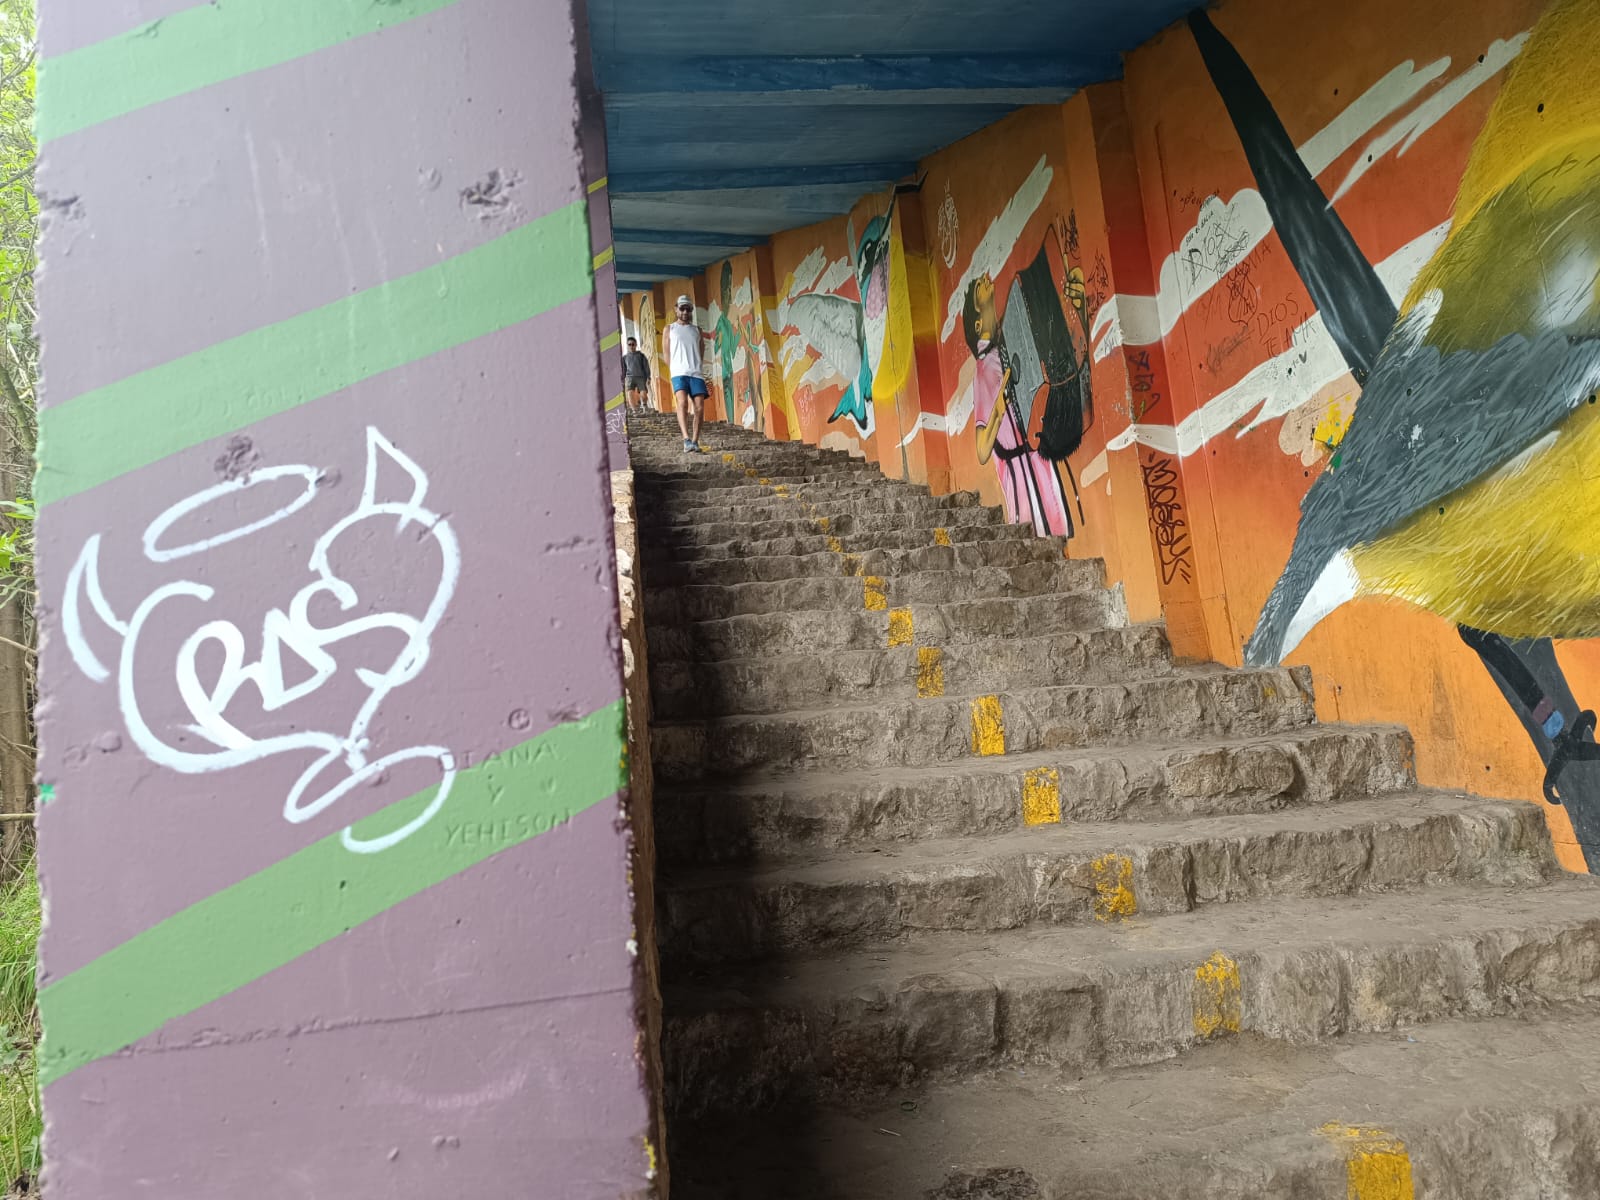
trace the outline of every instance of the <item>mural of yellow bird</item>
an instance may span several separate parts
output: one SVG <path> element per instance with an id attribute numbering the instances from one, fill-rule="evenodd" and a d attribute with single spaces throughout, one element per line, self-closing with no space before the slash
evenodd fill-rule
<path id="1" fill-rule="evenodd" d="M 1304 497 L 1294 548 L 1245 649 L 1248 662 L 1277 663 L 1325 616 L 1356 595 L 1399 596 L 1466 626 L 1514 638 L 1600 636 L 1600 251 L 1600 91 L 1592 83 L 1592 52 L 1600 40 L 1600 6 L 1592 0 L 1556 0 L 1538 22 L 1494 103 L 1468 160 L 1447 236 L 1413 284 L 1369 371 L 1336 468 L 1323 474 Z"/>

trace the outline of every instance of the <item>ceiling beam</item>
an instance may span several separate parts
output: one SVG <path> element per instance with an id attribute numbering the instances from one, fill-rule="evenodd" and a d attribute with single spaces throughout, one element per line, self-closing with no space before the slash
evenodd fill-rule
<path id="1" fill-rule="evenodd" d="M 626 242 L 614 242 L 619 260 L 625 262 L 643 262 L 665 267 L 671 265 L 698 271 L 708 260 L 728 257 L 744 252 L 741 246 L 700 247 L 663 246 L 658 244 Z"/>
<path id="2" fill-rule="evenodd" d="M 696 266 L 648 263 L 617 260 L 617 274 L 619 278 L 645 279 L 660 281 L 678 278 L 691 278 L 704 270 L 704 264 Z"/>
<path id="3" fill-rule="evenodd" d="M 1120 63 L 1115 53 L 1085 56 L 941 55 L 870 55 L 835 57 L 724 56 L 687 58 L 667 56 L 627 58 L 602 63 L 600 84 L 608 110 L 721 100 L 763 104 L 837 100 L 857 104 L 1021 104 L 1057 102 L 1087 84 L 1120 76 Z"/>
<path id="4" fill-rule="evenodd" d="M 915 162 L 896 163 L 840 164 L 750 168 L 720 171 L 674 171 L 612 172 L 608 178 L 612 196 L 642 193 L 813 187 L 827 185 L 888 185 L 915 173 Z"/>
<path id="5" fill-rule="evenodd" d="M 686 229 L 680 230 L 617 228 L 613 230 L 613 240 L 617 242 L 638 243 L 657 245 L 698 246 L 721 247 L 726 246 L 747 247 L 764 243 L 767 239 L 761 235 L 742 233 L 728 233 Z"/>

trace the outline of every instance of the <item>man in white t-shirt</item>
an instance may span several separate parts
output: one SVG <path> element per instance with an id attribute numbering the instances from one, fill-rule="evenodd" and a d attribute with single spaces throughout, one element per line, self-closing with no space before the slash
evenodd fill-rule
<path id="1" fill-rule="evenodd" d="M 704 452 L 698 441 L 708 389 L 703 377 L 703 360 L 702 349 L 704 333 L 694 322 L 695 306 L 689 295 L 679 295 L 676 307 L 676 320 L 668 326 L 664 334 L 664 354 L 668 361 L 672 388 L 675 394 L 677 415 L 686 453 Z"/>

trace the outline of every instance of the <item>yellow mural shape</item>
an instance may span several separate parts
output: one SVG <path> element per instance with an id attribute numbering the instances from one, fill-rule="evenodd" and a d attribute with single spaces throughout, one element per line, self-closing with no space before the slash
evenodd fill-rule
<path id="1" fill-rule="evenodd" d="M 971 701 L 972 745 L 974 753 L 980 756 L 996 756 L 1005 754 L 1005 734 L 1002 709 L 999 697 L 995 695 L 977 697 Z"/>
<path id="2" fill-rule="evenodd" d="M 888 608 L 884 578 L 876 576 L 865 576 L 863 580 L 863 600 L 864 608 L 869 611 L 882 611 Z"/>
<path id="3" fill-rule="evenodd" d="M 1091 872 L 1096 893 L 1095 904 L 1095 917 L 1101 921 L 1119 920 L 1134 915 L 1137 910 L 1136 898 L 1132 887 L 1133 865 L 1129 856 L 1108 852 L 1091 862 Z"/>
<path id="4" fill-rule="evenodd" d="M 1038 768 L 1028 772 L 1024 778 L 1022 790 L 1022 818 L 1025 826 L 1033 826 L 1059 823 L 1061 818 L 1060 787 L 1060 773 L 1054 768 Z"/>
<path id="5" fill-rule="evenodd" d="M 1334 402 L 1317 423 L 1313 432 L 1313 438 L 1315 442 L 1330 449 L 1336 449 L 1342 441 L 1349 425 L 1351 414 L 1340 403 Z"/>
<path id="6" fill-rule="evenodd" d="M 1405 1144 L 1400 1138 L 1379 1129 L 1331 1123 L 1319 1129 L 1320 1134 L 1346 1147 L 1347 1200 L 1415 1200 L 1412 1167 Z"/>
<path id="7" fill-rule="evenodd" d="M 914 622 L 913 611 L 909 606 L 890 610 L 888 616 L 888 627 L 887 644 L 889 648 L 911 645 L 914 640 Z"/>
<path id="8" fill-rule="evenodd" d="M 917 688 L 919 698 L 932 698 L 943 697 L 945 690 L 945 682 L 942 650 L 936 647 L 920 647 L 918 653 Z"/>
<path id="9" fill-rule="evenodd" d="M 1192 1008 L 1194 1032 L 1201 1038 L 1209 1038 L 1220 1033 L 1236 1033 L 1240 1031 L 1242 1018 L 1242 997 L 1239 967 L 1233 958 L 1219 950 L 1195 971 Z"/>

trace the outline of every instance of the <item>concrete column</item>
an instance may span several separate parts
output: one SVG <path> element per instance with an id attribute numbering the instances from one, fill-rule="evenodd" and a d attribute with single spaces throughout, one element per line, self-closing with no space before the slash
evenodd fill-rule
<path id="1" fill-rule="evenodd" d="M 42 954 L 46 1191 L 51 1200 L 640 1196 L 651 1168 L 650 1106 L 636 1046 L 641 988 L 629 892 L 622 684 L 599 344 L 615 323 L 614 303 L 597 306 L 590 211 L 575 23 L 567 4 L 534 0 L 44 0 L 39 112 L 45 211 L 39 573 L 43 642 L 39 824 L 48 925 Z"/>

